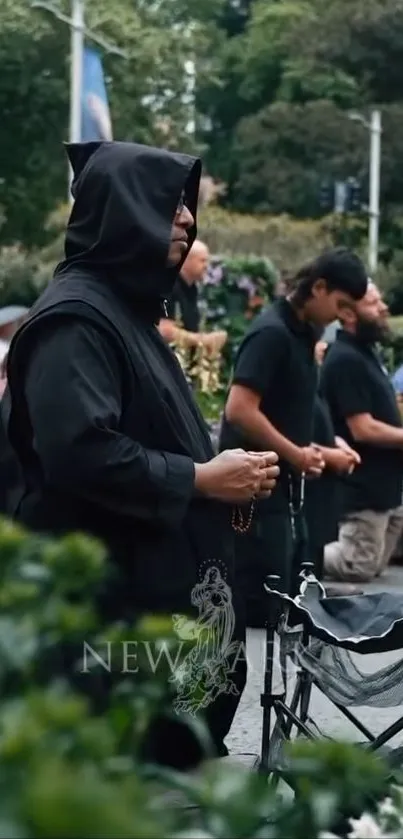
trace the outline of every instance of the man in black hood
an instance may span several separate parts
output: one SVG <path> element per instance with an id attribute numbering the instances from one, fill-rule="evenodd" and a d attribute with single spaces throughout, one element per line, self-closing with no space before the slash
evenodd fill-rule
<path id="1" fill-rule="evenodd" d="M 196 213 L 201 166 L 198 159 L 128 143 L 73 144 L 67 148 L 74 172 L 72 193 L 75 199 L 67 229 L 64 260 L 57 268 L 54 277 L 12 342 L 8 359 L 8 390 L 5 406 L 8 437 L 20 461 L 23 478 L 12 514 L 32 530 L 59 534 L 81 530 L 101 538 L 108 546 L 113 568 L 101 606 L 104 620 L 132 620 L 147 611 L 189 615 L 197 604 L 194 588 L 205 585 L 204 595 L 213 597 L 215 584 L 222 603 L 223 584 L 233 615 L 233 639 L 243 642 L 243 627 L 232 592 L 232 505 L 248 503 L 255 496 L 270 494 L 278 471 L 275 455 L 225 452 L 215 459 L 207 429 L 193 400 L 177 360 L 156 329 L 164 299 L 171 292 L 179 269 L 196 235 Z M 245 682 L 245 667 L 235 667 L 234 687 L 207 706 L 206 715 L 217 754 L 225 754 L 224 743 Z M 165 727 L 158 729 L 149 758 L 186 766 L 198 759 Z"/>

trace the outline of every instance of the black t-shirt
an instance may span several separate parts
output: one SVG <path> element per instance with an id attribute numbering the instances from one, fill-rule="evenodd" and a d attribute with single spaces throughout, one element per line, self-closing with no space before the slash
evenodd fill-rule
<path id="1" fill-rule="evenodd" d="M 342 437 L 360 454 L 362 462 L 352 475 L 343 479 L 342 505 L 345 513 L 363 510 L 386 511 L 401 505 L 403 477 L 403 454 L 401 448 L 389 448 L 355 442 L 349 430 L 347 419 L 358 414 L 369 413 L 375 419 L 395 427 L 401 427 L 402 423 L 394 391 L 385 368 L 373 348 L 360 342 L 351 334 L 340 331 L 334 344 L 330 347 L 322 367 L 321 390 L 329 405 L 336 434 Z"/>
<path id="2" fill-rule="evenodd" d="M 309 536 L 309 543 L 312 548 L 320 548 L 337 537 L 338 509 L 338 479 L 330 470 L 326 469 L 320 478 L 306 481 L 305 490 L 305 513 Z M 328 448 L 333 448 L 335 444 L 335 437 L 333 425 L 328 405 L 323 397 L 317 394 L 315 401 L 313 441 L 318 444 Z"/>
<path id="3" fill-rule="evenodd" d="M 178 313 L 182 325 L 185 330 L 198 333 L 200 324 L 200 315 L 198 305 L 198 288 L 196 283 L 188 284 L 183 278 L 179 276 L 176 282 L 171 296 L 167 303 L 167 307 L 168 317 L 174 320 L 176 319 L 177 309 L 179 309 Z"/>
<path id="4" fill-rule="evenodd" d="M 258 316 L 243 341 L 237 355 L 232 383 L 247 387 L 261 396 L 261 410 L 279 432 L 299 446 L 306 446 L 312 442 L 313 426 L 313 409 L 317 380 L 317 373 L 314 358 L 315 334 L 313 329 L 299 320 L 290 303 L 284 298 L 274 302 L 271 307 Z M 224 416 L 220 439 L 220 449 L 241 447 L 247 450 L 256 450 L 262 447 L 228 422 Z M 284 491 L 288 485 L 290 465 L 280 463 L 281 477 L 270 501 L 271 508 L 277 506 L 277 499 L 283 503 Z"/>

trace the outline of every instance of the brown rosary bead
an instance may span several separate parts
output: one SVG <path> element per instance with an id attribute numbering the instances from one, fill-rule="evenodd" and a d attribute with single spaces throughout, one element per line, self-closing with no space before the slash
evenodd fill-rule
<path id="1" fill-rule="evenodd" d="M 244 516 L 241 510 L 237 507 L 233 509 L 232 514 L 231 524 L 234 531 L 240 534 L 244 534 L 248 532 L 252 523 L 255 506 L 255 501 L 256 500 L 252 499 L 247 519 L 245 522 Z"/>

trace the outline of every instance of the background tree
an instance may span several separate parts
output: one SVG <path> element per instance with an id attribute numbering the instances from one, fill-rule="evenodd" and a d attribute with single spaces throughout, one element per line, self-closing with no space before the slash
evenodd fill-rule
<path id="1" fill-rule="evenodd" d="M 369 136 L 362 125 L 350 122 L 347 112 L 358 109 L 367 115 L 374 104 L 383 108 L 382 170 L 382 258 L 388 266 L 401 246 L 402 165 L 403 67 L 399 57 L 403 34 L 403 6 L 401 0 L 297 0 L 200 0 L 194 5 L 185 0 L 86 0 L 87 25 L 124 50 L 126 59 L 102 52 L 115 137 L 202 153 L 206 173 L 227 186 L 218 199 L 225 208 L 238 211 L 284 213 L 307 219 L 322 214 L 318 199 L 321 180 L 356 177 L 362 182 L 364 206 L 367 198 Z M 0 107 L 3 118 L 0 127 L 0 206 L 6 219 L 0 229 L 0 244 L 22 243 L 26 247 L 46 245 L 50 237 L 44 221 L 66 198 L 66 161 L 61 147 L 68 133 L 69 79 L 69 30 L 48 13 L 31 7 L 28 0 L 4 0 L 0 5 Z M 195 101 L 190 100 L 184 62 L 193 59 L 196 73 Z M 188 132 L 189 119 L 195 118 L 196 132 Z M 58 0 L 65 12 L 69 7 L 69 0 Z"/>
<path id="2" fill-rule="evenodd" d="M 232 143 L 232 153 L 237 164 L 233 166 L 234 179 L 230 185 L 230 193 L 233 204 L 242 210 L 275 213 L 287 212 L 298 217 L 315 217 L 323 213 L 319 201 L 322 182 L 328 179 L 332 181 L 345 180 L 351 177 L 358 179 L 362 186 L 361 199 L 364 210 L 368 200 L 369 133 L 361 123 L 350 120 L 347 112 L 328 100 L 318 100 L 301 105 L 278 102 L 239 122 Z M 383 122 L 382 201 L 383 207 L 399 206 L 402 202 L 403 186 L 402 174 L 403 152 L 401 141 L 401 128 L 403 117 L 403 103 L 383 107 Z"/>
<path id="3" fill-rule="evenodd" d="M 371 105 L 380 104 L 384 112 L 384 125 L 382 173 L 384 206 L 400 202 L 401 184 L 397 171 L 400 167 L 400 118 L 402 102 L 402 68 L 397 56 L 403 36 L 403 7 L 400 0 L 338 0 L 325 4 L 320 0 L 255 0 L 250 5 L 246 25 L 226 39 L 222 54 L 222 87 L 217 92 L 207 88 L 210 121 L 208 164 L 214 174 L 228 180 L 227 204 L 236 209 L 286 211 L 309 217 L 318 211 L 317 201 L 318 183 L 323 176 L 359 176 L 365 181 L 368 167 L 368 139 L 362 126 L 354 129 L 348 121 L 346 111 L 359 108 L 368 113 Z"/>
<path id="4" fill-rule="evenodd" d="M 5 218 L 0 234 L 2 244 L 19 240 L 28 246 L 42 244 L 45 239 L 44 222 L 50 212 L 67 196 L 67 167 L 61 144 L 68 138 L 69 82 L 69 28 L 46 11 L 31 8 L 27 0 L 4 0 L 0 5 L 0 109 L 2 116 L 0 127 L 0 205 L 4 208 Z M 183 63 L 190 56 L 199 59 L 198 74 L 202 83 L 205 74 L 214 76 L 215 50 L 211 47 L 217 29 L 215 21 L 222 8 L 222 0 L 200 0 L 192 11 L 184 0 L 161 0 L 157 2 L 138 0 L 86 0 L 86 17 L 88 26 L 125 51 L 127 60 L 111 55 L 103 55 L 115 137 L 120 139 L 192 148 L 196 141 L 185 132 L 189 118 L 189 105 L 186 101 L 186 76 Z M 69 3 L 64 0 L 60 7 L 68 12 Z"/>

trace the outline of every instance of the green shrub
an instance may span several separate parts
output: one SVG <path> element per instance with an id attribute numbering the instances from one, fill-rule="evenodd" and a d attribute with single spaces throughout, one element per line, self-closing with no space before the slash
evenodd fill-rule
<path id="1" fill-rule="evenodd" d="M 394 372 L 403 362 L 403 317 L 401 316 L 390 317 L 391 335 L 383 349 L 383 354 L 386 366 L 390 372 Z"/>
<path id="2" fill-rule="evenodd" d="M 102 589 L 108 567 L 105 552 L 97 542 L 84 536 L 72 535 L 54 542 L 33 536 L 2 519 L 0 530 L 0 835 L 14 837 L 148 837 L 160 836 L 162 826 L 168 836 L 171 828 L 170 814 L 155 809 L 149 787 L 142 778 L 138 763 L 139 750 L 145 734 L 156 715 L 169 709 L 174 687 L 169 682 L 168 657 L 151 677 L 146 643 L 171 649 L 176 642 L 170 621 L 162 616 L 149 617 L 137 627 L 115 625 L 107 628 L 100 622 L 94 595 Z M 135 676 L 122 673 L 120 655 L 111 655 L 115 687 L 101 714 L 95 712 L 91 699 L 102 690 L 104 667 L 90 668 L 86 686 L 82 689 L 84 642 L 101 655 L 109 642 L 113 651 L 121 649 L 123 642 L 139 647 Z M 93 654 L 90 661 L 97 664 Z"/>
<path id="3" fill-rule="evenodd" d="M 63 232 L 68 216 L 69 209 L 67 205 L 63 205 L 60 209 L 51 215 L 46 226 L 46 231 L 51 242 L 39 250 L 28 251 L 18 244 L 0 248 L 0 306 L 5 306 L 13 304 L 31 306 L 52 277 L 55 266 L 63 257 Z"/>
<path id="4" fill-rule="evenodd" d="M 36 299 L 42 287 L 41 280 L 37 277 L 38 265 L 37 258 L 18 245 L 0 248 L 0 307 L 14 304 L 30 307 Z"/>
<path id="5" fill-rule="evenodd" d="M 314 220 L 300 221 L 285 215 L 275 216 L 232 213 L 215 206 L 208 206 L 202 210 L 199 216 L 199 236 L 207 242 L 212 253 L 230 257 L 241 255 L 253 255 L 267 258 L 281 270 L 293 271 L 311 258 L 320 250 L 332 245 L 334 241 L 334 232 L 328 220 L 318 221 Z"/>
<path id="6" fill-rule="evenodd" d="M 337 216 L 331 216 L 318 220 L 297 220 L 285 215 L 279 216 L 252 215 L 232 213 L 213 205 L 209 205 L 201 208 L 199 215 L 199 236 L 207 242 L 212 252 L 230 263 L 239 261 L 239 272 L 243 272 L 242 261 L 261 263 L 270 266 L 269 270 L 272 276 L 281 271 L 292 272 L 314 256 L 319 251 L 336 243 L 344 243 L 357 248 L 365 232 L 362 226 L 362 221 L 353 219 L 341 219 Z M 26 252 L 19 246 L 0 250 L 0 305 L 6 305 L 11 299 L 30 305 L 37 294 L 51 278 L 56 264 L 63 258 L 64 231 L 71 208 L 65 203 L 55 210 L 48 219 L 45 232 L 49 240 L 45 246 L 33 253 Z"/>

